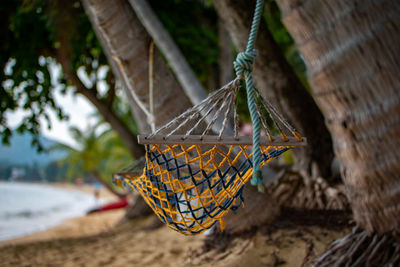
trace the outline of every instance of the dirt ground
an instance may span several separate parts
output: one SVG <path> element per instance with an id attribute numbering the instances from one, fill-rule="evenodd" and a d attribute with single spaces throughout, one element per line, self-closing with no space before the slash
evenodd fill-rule
<path id="1" fill-rule="evenodd" d="M 20 239 L 3 242 L 0 246 L 0 266 L 219 266 L 309 266 L 313 258 L 321 253 L 330 242 L 350 232 L 352 227 L 349 214 L 341 212 L 333 212 L 284 210 L 279 218 L 271 224 L 236 236 L 231 236 L 225 233 L 216 234 L 212 237 L 203 235 L 185 236 L 174 231 L 165 226 L 157 227 L 156 218 L 152 216 L 130 222 L 119 223 L 123 211 L 106 212 L 101 214 L 94 214 L 72 220 L 55 228 Z"/>

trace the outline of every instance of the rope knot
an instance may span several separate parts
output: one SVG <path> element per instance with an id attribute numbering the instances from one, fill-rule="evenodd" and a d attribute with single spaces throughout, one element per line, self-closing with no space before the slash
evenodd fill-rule
<path id="1" fill-rule="evenodd" d="M 253 64 L 256 57 L 258 53 L 257 50 L 254 49 L 249 52 L 241 52 L 237 55 L 236 59 L 233 64 L 237 76 L 242 78 L 243 77 L 251 72 L 253 68 Z"/>

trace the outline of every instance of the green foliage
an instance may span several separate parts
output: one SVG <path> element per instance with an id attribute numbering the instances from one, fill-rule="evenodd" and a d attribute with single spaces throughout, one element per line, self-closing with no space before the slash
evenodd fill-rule
<path id="1" fill-rule="evenodd" d="M 106 62 L 99 43 L 95 36 L 90 23 L 78 1 L 25 0 L 5 1 L 0 7 L 0 25 L 2 40 L 0 47 L 0 133 L 3 143 L 7 144 L 12 133 L 6 120 L 6 113 L 21 108 L 26 111 L 26 115 L 17 128 L 20 133 L 27 131 L 31 132 L 34 137 L 32 144 L 36 146 L 38 150 L 42 150 L 38 137 L 39 129 L 39 119 L 44 117 L 50 128 L 49 111 L 54 110 L 60 120 L 68 118 L 54 100 L 54 91 L 56 87 L 64 92 L 70 87 L 62 73 L 57 78 L 51 75 L 51 66 L 55 66 L 60 58 L 61 50 L 68 54 L 72 70 L 75 71 L 83 65 L 89 74 Z"/>
<path id="2" fill-rule="evenodd" d="M 0 89 L 0 128 L 3 143 L 8 143 L 11 132 L 5 120 L 5 113 L 16 109 L 20 107 L 29 112 L 21 124 L 17 129 L 20 133 L 27 131 L 32 133 L 37 137 L 39 124 L 37 119 L 42 116 L 48 120 L 48 114 L 45 110 L 45 106 L 49 106 L 56 110 L 60 118 L 65 118 L 62 112 L 53 100 L 51 91 L 52 87 L 47 60 L 39 60 L 37 53 L 44 47 L 51 45 L 51 36 L 53 36 L 51 29 L 51 22 L 46 21 L 44 13 L 45 6 L 40 4 L 35 6 L 31 3 L 23 4 L 22 1 L 8 1 L 2 4 L 0 13 L 2 34 L 3 41 L 0 47 L 0 81 L 2 85 Z M 41 149 L 38 139 L 34 137 L 33 142 Z"/>
<path id="3" fill-rule="evenodd" d="M 12 133 L 5 118 L 6 113 L 21 108 L 28 112 L 18 128 L 18 132 L 30 131 L 36 138 L 39 131 L 39 117 L 47 119 L 50 127 L 49 110 L 55 110 L 60 120 L 67 117 L 54 100 L 54 91 L 58 88 L 65 92 L 70 85 L 63 74 L 53 78 L 50 66 L 58 64 L 64 58 L 59 54 L 67 55 L 73 73 L 83 66 L 90 78 L 96 73 L 98 68 L 107 64 L 99 42 L 96 37 L 91 25 L 79 1 L 73 0 L 16 0 L 3 2 L 0 8 L 0 28 L 2 36 L 2 41 L 0 45 L 0 134 L 3 142 L 7 143 Z M 209 80 L 214 78 L 218 70 L 218 41 L 217 16 L 210 0 L 205 1 L 193 0 L 167 0 L 161 1 L 149 0 L 152 6 L 166 28 L 175 40 L 202 83 L 208 85 Z M 307 86 L 304 63 L 295 48 L 293 41 L 280 21 L 280 12 L 274 0 L 268 0 L 265 19 L 272 34 L 279 45 L 303 82 Z M 113 102 L 112 108 L 133 132 L 137 133 L 137 128 L 127 106 L 122 106 L 118 100 Z M 242 89 L 238 97 L 238 109 L 241 120 L 250 122 L 245 93 Z M 42 149 L 38 139 L 34 138 L 33 144 Z M 106 99 L 107 92 L 101 97 Z"/>
<path id="4" fill-rule="evenodd" d="M 11 177 L 13 170 L 19 170 L 20 174 L 18 177 L 18 181 L 44 181 L 44 180 L 52 182 L 63 181 L 65 176 L 66 168 L 64 167 L 59 167 L 57 162 L 55 161 L 50 163 L 46 166 L 41 166 L 37 164 L 31 164 L 33 165 L 25 164 L 20 164 L 0 163 L 0 180 L 7 180 Z"/>
<path id="5" fill-rule="evenodd" d="M 181 50 L 193 70 L 196 74 L 200 81 L 207 88 L 209 79 L 214 76 L 212 72 L 217 72 L 218 68 L 218 40 L 217 17 L 215 10 L 210 5 L 206 5 L 197 0 L 171 0 L 157 1 L 153 0 L 148 2 L 150 2 L 154 10 L 166 29 L 170 34 Z"/>
<path id="6" fill-rule="evenodd" d="M 301 81 L 306 88 L 310 89 L 307 79 L 306 74 L 306 67 L 304 62 L 300 54 L 296 48 L 294 41 L 290 35 L 287 31 L 281 20 L 281 14 L 279 8 L 274 0 L 266 0 L 265 16 L 264 17 L 268 27 L 274 39 L 280 47 L 284 53 L 286 58 L 293 68 Z"/>
<path id="7" fill-rule="evenodd" d="M 109 182 L 113 172 L 127 166 L 132 163 L 133 160 L 128 150 L 124 146 L 120 138 L 112 130 L 108 129 L 99 133 L 99 126 L 103 124 L 99 124 L 93 127 L 89 127 L 84 131 L 79 130 L 78 128 L 72 127 L 70 130 L 74 138 L 78 143 L 78 148 L 73 148 L 65 145 L 59 144 L 53 147 L 52 149 L 64 150 L 67 151 L 66 157 L 60 161 L 61 166 L 67 167 L 66 176 L 67 179 L 72 180 L 81 177 L 87 176 L 88 173 L 95 171 L 102 175 L 103 179 Z"/>
<path id="8" fill-rule="evenodd" d="M 243 80 L 241 83 L 241 88 L 244 88 L 240 90 L 238 90 L 237 99 L 237 112 L 239 116 L 239 120 L 242 121 L 246 122 L 251 123 L 251 119 L 250 114 L 248 107 L 247 96 L 245 88 L 245 83 Z"/>

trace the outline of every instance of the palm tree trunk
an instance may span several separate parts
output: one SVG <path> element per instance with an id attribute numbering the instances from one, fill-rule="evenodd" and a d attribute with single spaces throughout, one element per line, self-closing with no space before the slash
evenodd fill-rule
<path id="1" fill-rule="evenodd" d="M 143 146 L 139 145 L 137 141 L 137 137 L 135 135 L 129 128 L 115 113 L 109 105 L 105 101 L 98 98 L 95 90 L 90 89 L 86 88 L 82 82 L 76 74 L 77 73 L 70 73 L 68 78 L 72 81 L 78 92 L 84 96 L 94 105 L 106 122 L 108 122 L 112 128 L 119 136 L 124 144 L 130 152 L 133 157 L 137 159 L 143 156 L 145 152 Z"/>
<path id="2" fill-rule="evenodd" d="M 333 158 L 333 153 L 330 135 L 324 123 L 324 119 L 319 109 L 298 78 L 291 67 L 286 60 L 282 52 L 270 34 L 264 21 L 262 19 L 257 39 L 256 48 L 259 53 L 256 60 L 253 73 L 257 86 L 265 97 L 270 100 L 285 117 L 290 120 L 300 133 L 308 138 L 309 145 L 305 148 L 293 150 L 293 154 L 295 158 L 295 163 L 298 169 L 305 171 L 310 174 L 314 171 L 313 176 L 316 177 L 320 175 L 325 178 L 330 178 L 331 163 Z M 224 23 L 238 49 L 242 51 L 245 49 L 247 41 L 255 5 L 255 0 L 246 1 L 228 0 L 213 0 L 214 4 L 218 14 Z M 313 117 L 308 115 L 313 113 Z"/>
<path id="3" fill-rule="evenodd" d="M 110 192 L 119 198 L 122 198 L 126 196 L 125 194 L 117 192 L 114 188 L 113 188 L 105 181 L 104 180 L 96 170 L 91 170 L 93 171 L 90 171 L 94 178 L 99 182 Z"/>
<path id="4" fill-rule="evenodd" d="M 138 17 L 147 31 L 152 37 L 160 50 L 163 53 L 186 94 L 194 105 L 199 103 L 207 97 L 207 91 L 204 89 L 179 49 L 171 37 L 165 29 L 155 14 L 146 0 L 129 0 L 130 4 L 135 11 Z"/>
<path id="5" fill-rule="evenodd" d="M 219 52 L 219 86 L 221 87 L 229 82 L 234 79 L 233 64 L 233 60 L 234 60 L 233 56 L 232 43 L 228 30 L 226 28 L 224 23 L 219 19 L 218 22 L 218 30 Z"/>
<path id="6" fill-rule="evenodd" d="M 150 132 L 148 120 L 145 114 L 138 106 L 132 98 L 132 93 L 136 95 L 140 102 L 144 103 L 148 110 L 150 110 L 149 87 L 150 82 L 149 77 L 149 48 L 151 41 L 150 37 L 143 27 L 129 4 L 126 0 L 81 0 L 95 30 L 97 35 L 101 42 L 104 50 L 115 76 L 124 83 L 124 88 L 130 101 L 133 114 L 141 132 Z M 191 106 L 189 99 L 185 96 L 161 55 L 156 48 L 153 55 L 154 65 L 154 77 L 153 81 L 154 93 L 154 105 L 155 125 L 159 126 L 164 124 Z M 135 203 L 127 209 L 126 218 L 134 218 L 150 214 L 151 210 L 141 197 L 136 197 Z"/>
<path id="7" fill-rule="evenodd" d="M 224 231 L 230 234 L 236 233 L 240 233 L 251 229 L 258 226 L 270 223 L 280 214 L 280 206 L 275 199 L 268 194 L 263 194 L 258 192 L 257 187 L 247 184 L 243 191 L 243 195 L 245 202 L 244 206 L 235 211 L 231 211 L 226 215 L 225 220 L 226 225 Z"/>
<path id="8" fill-rule="evenodd" d="M 194 105 L 198 104 L 207 97 L 207 91 L 202 86 L 189 65 L 177 46 L 171 37 L 165 29 L 155 14 L 146 0 L 128 0 L 144 27 L 153 39 L 161 52 L 166 58 L 170 66 L 186 94 Z M 222 126 L 222 119 L 217 119 L 212 129 L 218 132 Z M 229 134 L 233 134 L 233 132 L 230 128 L 226 128 L 225 132 Z M 207 116 L 206 121 L 210 124 L 209 117 Z"/>
<path id="9" fill-rule="evenodd" d="M 148 51 L 151 39 L 139 21 L 127 0 L 117 0 L 113 1 L 103 0 L 82 0 L 86 11 L 99 38 L 114 73 L 124 84 L 124 88 L 129 88 L 146 107 L 149 111 L 149 51 Z M 154 114 L 156 114 L 156 125 L 159 126 L 164 124 L 191 106 L 190 102 L 181 89 L 158 50 L 154 50 Z M 134 116 L 139 126 L 141 132 L 150 132 L 147 118 L 145 114 L 137 105 L 133 105 Z"/>
<path id="10" fill-rule="evenodd" d="M 400 2 L 396 0 L 334 0 L 330 1 L 312 0 L 307 1 L 281 0 L 278 3 L 282 11 L 284 23 L 293 37 L 307 64 L 308 74 L 316 98 L 325 115 L 328 127 L 333 137 L 335 152 L 342 166 L 342 173 L 357 224 L 370 232 L 375 231 L 379 233 L 400 232 L 400 152 L 398 148 L 400 144 L 400 51 Z"/>
<path id="11" fill-rule="evenodd" d="M 106 122 L 108 122 L 117 133 L 134 158 L 141 158 L 144 154 L 144 147 L 138 144 L 137 139 L 130 129 L 114 111 L 112 107 L 112 101 L 100 99 L 95 84 L 93 88 L 87 88 L 79 78 L 77 74 L 72 68 L 71 55 L 72 51 L 69 42 L 66 38 L 69 38 L 64 34 L 60 33 L 59 39 L 61 40 L 59 48 L 50 55 L 56 57 L 62 66 L 64 74 L 69 82 L 70 82 L 75 86 L 78 93 L 84 96 L 95 106 Z M 59 9 L 72 9 L 72 4 L 68 2 L 57 1 L 56 3 Z M 68 20 L 61 19 L 57 22 L 60 23 L 60 28 L 67 27 Z M 115 92 L 111 92 L 111 88 L 109 93 L 112 98 Z M 66 15 L 75 14 L 69 10 Z"/>

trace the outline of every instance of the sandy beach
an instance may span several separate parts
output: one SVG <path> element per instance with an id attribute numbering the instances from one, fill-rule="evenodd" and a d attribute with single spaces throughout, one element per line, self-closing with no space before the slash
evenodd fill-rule
<path id="1" fill-rule="evenodd" d="M 95 213 L 89 216 L 78 217 L 65 220 L 60 224 L 54 227 L 52 227 L 43 231 L 37 232 L 5 241 L 0 241 L 0 248 L 8 245 L 50 240 L 60 238 L 81 237 L 100 233 L 110 229 L 119 221 L 120 221 L 124 214 L 124 210 L 123 209 L 100 213 Z M 66 190 L 78 191 L 92 195 L 94 194 L 94 188 L 90 185 L 86 184 L 78 185 L 63 183 L 54 183 L 50 184 L 39 184 L 42 186 Z M 104 188 L 98 190 L 98 198 L 106 202 L 114 201 L 118 198 L 114 195 Z"/>
<path id="2" fill-rule="evenodd" d="M 0 260 L 4 266 L 130 266 L 265 266 L 306 266 L 313 257 L 322 252 L 328 242 L 347 233 L 350 229 L 338 230 L 329 230 L 319 227 L 308 227 L 304 226 L 279 229 L 270 233 L 260 231 L 231 239 L 224 239 L 215 244 L 211 244 L 209 248 L 205 248 L 204 244 L 206 237 L 201 235 L 189 237 L 178 234 L 164 226 L 155 230 L 144 229 L 152 223 L 154 218 L 150 217 L 145 219 L 126 224 L 96 235 L 82 237 L 54 239 L 49 241 L 10 245 L 0 248 Z"/>
<path id="3" fill-rule="evenodd" d="M 317 215 L 310 213 L 299 216 L 290 212 L 285 212 L 275 222 L 268 226 L 235 236 L 220 234 L 216 238 L 212 239 L 204 235 L 188 236 L 181 235 L 165 226 L 155 227 L 157 219 L 153 216 L 128 222 L 121 222 L 125 210 L 115 210 L 85 216 L 68 220 L 53 228 L 16 239 L 0 242 L 0 258 L 1 266 L 213 266 L 307 266 L 314 257 L 322 252 L 331 241 L 351 231 L 351 227 L 346 223 L 335 223 L 342 214 L 330 214 L 331 220 L 324 214 Z M 90 190 L 90 188 L 78 188 L 78 190 Z M 74 186 L 70 190 L 77 190 Z"/>

